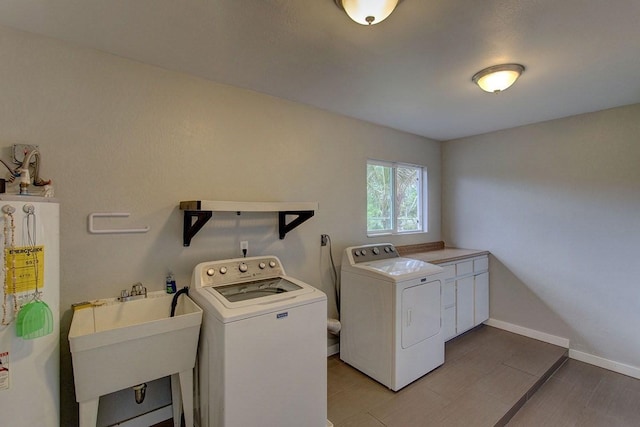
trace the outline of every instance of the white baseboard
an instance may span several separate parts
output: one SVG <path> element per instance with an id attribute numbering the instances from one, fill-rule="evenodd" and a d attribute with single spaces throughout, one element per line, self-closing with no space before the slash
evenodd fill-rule
<path id="1" fill-rule="evenodd" d="M 339 353 L 339 343 L 327 347 L 327 357 L 334 355 Z"/>
<path id="2" fill-rule="evenodd" d="M 570 343 L 569 339 L 549 334 L 510 323 L 491 318 L 484 322 L 487 325 L 525 336 L 534 339 L 545 342 L 565 348 L 569 348 Z"/>
<path id="3" fill-rule="evenodd" d="M 169 419 L 173 418 L 173 413 L 172 406 L 171 404 L 131 419 L 117 424 L 117 426 L 126 427 L 147 427 L 161 422 Z"/>
<path id="4" fill-rule="evenodd" d="M 635 378 L 640 379 L 640 368 L 628 365 L 610 360 L 579 351 L 569 349 L 569 357 L 573 359 L 577 360 L 596 366 L 615 372 Z"/>

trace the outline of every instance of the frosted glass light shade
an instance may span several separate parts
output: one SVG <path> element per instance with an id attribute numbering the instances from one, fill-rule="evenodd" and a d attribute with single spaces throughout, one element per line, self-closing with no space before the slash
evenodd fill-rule
<path id="1" fill-rule="evenodd" d="M 473 76 L 472 81 L 478 85 L 484 91 L 492 93 L 497 93 L 511 87 L 520 76 L 524 70 L 524 66 L 517 64 L 503 64 L 489 67 L 480 71 Z"/>
<path id="2" fill-rule="evenodd" d="M 400 0 L 334 0 L 338 5 L 342 7 L 351 19 L 356 22 L 363 25 L 370 25 L 379 23 L 388 17 L 393 11 Z"/>

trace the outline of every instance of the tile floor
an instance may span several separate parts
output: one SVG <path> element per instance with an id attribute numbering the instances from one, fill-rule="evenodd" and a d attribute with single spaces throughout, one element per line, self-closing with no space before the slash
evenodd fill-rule
<path id="1" fill-rule="evenodd" d="M 540 389 L 509 422 L 510 427 L 546 426 L 615 427 L 640 426 L 640 380 L 619 374 L 574 360 L 568 360 Z"/>
<path id="2" fill-rule="evenodd" d="M 640 426 L 640 380 L 632 378 L 567 358 L 565 349 L 487 326 L 482 326 L 447 343 L 445 364 L 426 376 L 395 393 L 342 362 L 337 355 L 328 358 L 328 414 L 335 427 L 410 427 L 445 426 L 486 427 L 506 425 L 510 427 L 635 427 Z M 154 427 L 173 426 L 171 419 Z"/>
<path id="3" fill-rule="evenodd" d="M 336 354 L 328 359 L 328 416 L 336 427 L 367 426 L 407 427 L 412 426 L 485 426 L 504 425 L 532 394 L 565 359 L 566 349 L 487 326 L 482 326 L 447 343 L 445 364 L 424 377 L 395 393 L 342 362 Z M 544 425 L 532 420 L 533 425 Z"/>

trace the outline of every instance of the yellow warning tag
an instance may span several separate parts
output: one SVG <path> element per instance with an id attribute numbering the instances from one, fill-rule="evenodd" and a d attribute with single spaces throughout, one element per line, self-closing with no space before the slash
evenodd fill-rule
<path id="1" fill-rule="evenodd" d="M 5 248 L 5 288 L 8 293 L 19 293 L 35 290 L 37 285 L 38 291 L 44 287 L 44 245 L 32 247 L 23 247 Z M 14 273 L 15 275 L 15 291 L 14 288 Z"/>

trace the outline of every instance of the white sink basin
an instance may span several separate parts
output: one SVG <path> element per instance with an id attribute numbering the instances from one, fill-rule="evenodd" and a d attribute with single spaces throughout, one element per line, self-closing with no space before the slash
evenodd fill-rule
<path id="1" fill-rule="evenodd" d="M 83 402 L 90 402 L 89 421 L 84 425 L 95 425 L 93 405 L 97 414 L 98 397 L 107 394 L 159 378 L 179 373 L 181 386 L 184 372 L 190 374 L 195 365 L 199 333 L 203 311 L 188 296 L 180 294 L 174 317 L 170 317 L 170 308 L 173 295 L 158 292 L 149 294 L 148 298 L 124 302 L 112 302 L 104 305 L 78 309 L 74 312 L 69 333 L 69 339 L 72 356 L 76 396 L 76 400 L 81 403 L 81 426 L 83 417 Z M 192 399 L 183 396 L 185 403 Z"/>

